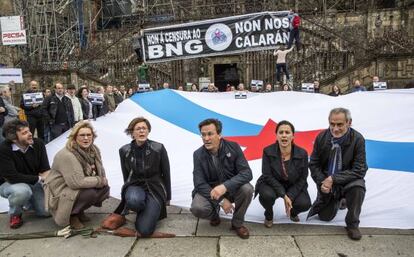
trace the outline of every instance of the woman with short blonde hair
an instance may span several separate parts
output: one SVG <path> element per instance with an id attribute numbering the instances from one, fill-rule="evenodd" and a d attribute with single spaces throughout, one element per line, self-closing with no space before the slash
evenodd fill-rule
<path id="1" fill-rule="evenodd" d="M 103 201 L 109 197 L 109 188 L 99 149 L 93 142 L 97 136 L 91 123 L 87 121 L 80 121 L 75 125 L 70 134 L 67 142 L 64 148 L 57 153 L 54 159 L 50 174 L 46 179 L 44 184 L 46 204 L 56 223 L 61 226 L 67 226 L 69 223 L 74 229 L 79 229 L 84 227 L 82 222 L 86 222 L 90 220 L 83 212 L 91 206 L 101 207 Z"/>

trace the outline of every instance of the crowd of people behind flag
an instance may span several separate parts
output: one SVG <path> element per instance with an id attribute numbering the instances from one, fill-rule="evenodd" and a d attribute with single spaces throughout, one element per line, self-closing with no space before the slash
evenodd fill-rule
<path id="1" fill-rule="evenodd" d="M 218 119 L 207 119 L 198 123 L 203 145 L 194 151 L 193 174 L 194 187 L 190 211 L 195 217 L 209 220 L 211 226 L 219 226 L 221 209 L 227 214 L 232 212 L 231 228 L 242 239 L 249 239 L 249 230 L 244 224 L 244 216 L 255 194 L 264 209 L 264 226 L 271 229 L 274 222 L 273 207 L 277 198 L 283 199 L 287 216 L 294 222 L 299 222 L 298 214 L 309 210 L 308 218 L 317 215 L 322 221 L 331 221 L 336 215 L 339 208 L 349 208 L 345 220 L 348 237 L 354 240 L 360 240 L 359 217 L 366 190 L 364 178 L 367 169 L 364 137 L 350 126 L 352 121 L 349 109 L 335 108 L 329 114 L 329 128 L 318 134 L 309 162 L 307 152 L 293 142 L 295 132 L 294 125 L 287 120 L 279 122 L 275 131 L 277 141 L 263 149 L 262 162 L 262 174 L 254 187 L 250 183 L 253 177 L 249 164 L 238 144 L 221 138 L 222 124 Z M 91 206 L 100 207 L 109 196 L 110 184 L 106 177 L 99 148 L 94 143 L 97 133 L 88 121 L 116 111 L 117 106 L 124 100 L 137 92 L 155 90 L 149 86 L 144 88 L 107 85 L 92 89 L 84 85 L 78 87 L 58 81 L 50 88 L 41 89 L 34 79 L 20 98 L 19 106 L 13 105 L 11 86 L 0 87 L 0 196 L 9 200 L 10 229 L 18 229 L 23 223 L 24 210 L 34 210 L 37 216 L 46 217 L 52 215 L 56 224 L 80 229 L 91 219 L 83 212 Z M 155 232 L 157 222 L 167 216 L 166 207 L 172 198 L 169 160 L 167 150 L 163 144 L 148 139 L 152 124 L 145 118 L 139 117 L 132 120 L 125 131 L 133 140 L 119 149 L 120 165 L 124 182 L 121 194 L 121 203 L 102 223 L 103 228 L 143 237 L 166 237 L 172 235 Z M 291 11 L 289 18 L 291 25 L 288 46 L 273 51 L 276 58 L 276 85 L 271 83 L 246 85 L 242 82 L 237 85 L 227 84 L 223 91 L 268 93 L 276 91 L 289 91 L 293 90 L 285 56 L 296 47 L 297 51 L 301 47 L 299 26 L 301 22 L 299 15 Z M 44 145 L 71 129 L 66 145 L 55 156 L 51 168 Z M 164 82 L 158 89 L 172 89 L 214 93 L 219 91 L 213 82 L 199 88 L 194 82 L 190 87 Z M 317 187 L 317 196 L 312 204 L 307 188 L 307 180 L 309 169 Z M 123 226 L 130 210 L 136 213 L 135 228 L 132 232 Z M 350 93 L 368 90 L 356 79 L 347 89 Z M 335 97 L 343 94 L 339 85 L 332 85 L 329 95 Z M 312 92 L 320 93 L 320 82 L 316 79 L 312 84 Z M 147 81 L 147 67 L 141 66 L 140 80 Z M 372 82 L 379 82 L 378 76 L 373 76 Z M 25 117 L 19 116 L 20 109 L 24 111 Z M 282 70 L 285 74 L 286 80 L 281 77 Z M 90 93 L 97 93 L 94 98 Z"/>

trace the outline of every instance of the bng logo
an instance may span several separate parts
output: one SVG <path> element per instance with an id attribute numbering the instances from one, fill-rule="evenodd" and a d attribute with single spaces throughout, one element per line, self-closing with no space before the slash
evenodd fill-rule
<path id="1" fill-rule="evenodd" d="M 209 48 L 215 51 L 222 51 L 228 48 L 230 45 L 232 41 L 233 36 L 231 30 L 227 25 L 220 23 L 216 24 L 214 24 L 210 26 L 206 32 L 205 37 L 206 43 Z"/>

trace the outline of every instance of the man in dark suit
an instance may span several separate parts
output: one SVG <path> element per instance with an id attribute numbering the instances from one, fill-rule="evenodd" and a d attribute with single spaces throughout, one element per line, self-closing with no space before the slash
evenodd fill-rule
<path id="1" fill-rule="evenodd" d="M 366 163 L 365 140 L 363 136 L 351 127 L 352 120 L 350 110 L 343 108 L 336 108 L 331 110 L 329 117 L 329 129 L 322 131 L 316 138 L 309 165 L 311 171 L 311 175 L 317 186 L 318 193 L 317 198 L 310 211 L 308 217 L 317 214 L 322 221 L 330 221 L 336 216 L 341 199 L 345 199 L 348 210 L 345 220 L 346 224 L 346 228 L 349 238 L 356 240 L 361 239 L 361 234 L 358 228 L 360 222 L 359 218 L 366 190 L 364 177 L 368 168 Z"/>

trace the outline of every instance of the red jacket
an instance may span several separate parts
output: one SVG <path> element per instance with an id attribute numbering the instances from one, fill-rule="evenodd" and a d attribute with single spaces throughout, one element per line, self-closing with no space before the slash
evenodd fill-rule
<path id="1" fill-rule="evenodd" d="M 293 28 L 297 28 L 299 27 L 301 22 L 301 17 L 300 19 L 299 15 L 295 15 L 293 18 L 292 24 Z"/>

